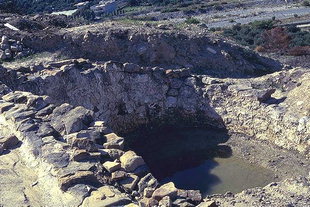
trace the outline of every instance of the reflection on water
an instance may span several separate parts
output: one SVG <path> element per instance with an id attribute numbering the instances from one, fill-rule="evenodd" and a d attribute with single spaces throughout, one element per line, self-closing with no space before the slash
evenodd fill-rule
<path id="1" fill-rule="evenodd" d="M 213 194 L 220 194 L 224 193 L 228 191 L 235 193 L 241 192 L 243 190 L 254 187 L 264 186 L 273 181 L 274 176 L 273 173 L 266 169 L 254 166 L 253 165 L 233 156 L 228 158 L 216 158 L 212 160 L 207 160 L 202 164 L 196 167 L 177 172 L 173 174 L 173 175 L 162 180 L 162 183 L 173 181 L 178 188 L 187 189 L 197 189 L 201 191 L 204 195 Z"/>

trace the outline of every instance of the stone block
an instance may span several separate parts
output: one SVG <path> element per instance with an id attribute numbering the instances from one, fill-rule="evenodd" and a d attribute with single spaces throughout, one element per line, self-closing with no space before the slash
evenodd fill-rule
<path id="1" fill-rule="evenodd" d="M 135 154 L 136 153 L 132 151 L 128 151 L 120 157 L 120 161 L 122 166 L 127 172 L 131 172 L 138 168 L 140 166 L 144 165 L 145 163 L 142 157 Z"/>
<path id="2" fill-rule="evenodd" d="M 171 197 L 172 199 L 176 197 L 177 195 L 177 189 L 174 184 L 173 182 L 169 182 L 169 183 L 163 185 L 156 189 L 153 194 L 152 197 L 159 201 L 160 200 L 164 197 L 167 196 Z"/>
<path id="3" fill-rule="evenodd" d="M 103 162 L 103 167 L 109 172 L 111 173 L 115 171 L 120 169 L 121 168 L 121 164 L 117 162 L 114 162 L 108 161 L 104 163 Z"/>

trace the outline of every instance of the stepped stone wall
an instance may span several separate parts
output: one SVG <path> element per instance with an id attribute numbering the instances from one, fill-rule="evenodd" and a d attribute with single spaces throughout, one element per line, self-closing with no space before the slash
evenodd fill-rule
<path id="1" fill-rule="evenodd" d="M 51 97 L 52 102 L 58 105 L 66 102 L 76 106 L 82 106 L 94 112 L 95 119 L 103 120 L 117 132 L 127 132 L 142 124 L 154 123 L 171 124 L 183 124 L 195 126 L 211 126 L 219 128 L 226 128 L 233 132 L 243 133 L 258 139 L 266 140 L 281 147 L 296 150 L 305 154 L 309 153 L 309 137 L 310 131 L 308 95 L 305 91 L 309 90 L 309 71 L 301 68 L 278 72 L 261 77 L 249 79 L 224 79 L 214 78 L 204 75 L 192 75 L 189 69 L 166 70 L 159 68 L 142 67 L 129 63 L 122 64 L 117 62 L 92 63 L 82 59 L 52 63 L 34 71 L 23 68 L 19 77 L 12 71 L 2 71 L 3 80 L 15 90 L 29 91 L 38 95 L 47 95 Z"/>
<path id="2" fill-rule="evenodd" d="M 3 135 L 9 137 L 1 147 L 5 149 L 11 149 L 20 140 L 21 144 L 20 151 L 25 161 L 36 168 L 36 173 L 40 175 L 38 182 L 42 183 L 47 192 L 42 199 L 46 206 L 124 206 L 128 204 L 134 206 L 138 204 L 154 206 L 149 203 L 172 202 L 177 199 L 182 199 L 186 202 L 196 204 L 200 202 L 202 198 L 199 191 L 193 191 L 179 190 L 171 183 L 161 186 L 149 171 L 142 157 L 131 151 L 124 152 L 124 139 L 118 136 L 101 121 L 94 121 L 93 112 L 82 107 L 74 107 L 68 104 L 57 106 L 51 104 L 51 99 L 46 96 L 37 96 L 28 92 L 14 91 L 3 96 L 0 105 L 0 123 L 7 133 Z"/>
<path id="3" fill-rule="evenodd" d="M 226 195 L 203 200 L 199 191 L 177 189 L 172 182 L 161 186 L 150 172 L 142 157 L 131 151 L 124 151 L 124 138 L 117 136 L 118 132 L 132 130 L 141 124 L 162 123 L 160 124 L 174 123 L 191 124 L 195 126 L 210 126 L 227 129 L 231 132 L 245 133 L 255 139 L 260 139 L 287 149 L 296 150 L 308 156 L 310 143 L 309 138 L 310 131 L 308 94 L 310 73 L 304 69 L 298 68 L 287 71 L 283 71 L 257 78 L 247 79 L 225 79 L 213 78 L 203 75 L 192 75 L 189 69 L 165 70 L 158 68 L 141 67 L 136 64 L 112 62 L 94 63 L 81 59 L 51 63 L 47 65 L 13 70 L 1 68 L 1 79 L 0 124 L 1 128 L 0 153 L 4 153 L 17 147 L 22 160 L 33 169 L 38 178 L 34 185 L 38 185 L 43 193 L 40 202 L 47 206 L 154 206 L 158 205 L 167 206 L 213 206 L 215 201 L 225 204 L 249 198 L 239 193 L 235 200 Z M 300 202 L 306 202 L 308 178 L 300 178 L 277 183 L 281 188 L 274 189 L 282 195 L 289 195 L 296 184 L 304 186 Z M 266 197 L 272 202 L 282 202 L 269 193 Z M 264 188 L 256 190 L 261 195 Z M 255 191 L 249 192 L 256 198 Z M 255 199 L 248 202 L 257 202 Z"/>

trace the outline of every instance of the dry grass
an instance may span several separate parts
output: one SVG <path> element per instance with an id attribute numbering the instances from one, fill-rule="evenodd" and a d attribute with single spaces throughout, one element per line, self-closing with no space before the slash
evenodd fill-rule
<path id="1" fill-rule="evenodd" d="M 19 59 L 12 61 L 8 62 L 4 62 L 2 65 L 7 68 L 12 68 L 12 69 L 16 68 L 29 66 L 32 65 L 36 65 L 42 63 L 44 64 L 50 62 L 67 59 L 69 57 L 64 56 L 59 53 L 42 52 L 37 54 L 31 55 L 25 58 Z"/>

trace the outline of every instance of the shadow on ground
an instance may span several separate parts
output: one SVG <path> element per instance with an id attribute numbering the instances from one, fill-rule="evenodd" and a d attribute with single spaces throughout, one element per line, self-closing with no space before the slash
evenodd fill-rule
<path id="1" fill-rule="evenodd" d="M 232 155 L 232 151 L 230 147 L 220 143 L 225 143 L 229 138 L 226 129 L 222 130 L 211 128 L 185 128 L 173 127 L 169 127 L 152 128 L 146 127 L 141 127 L 137 130 L 124 136 L 126 139 L 126 148 L 134 151 L 143 157 L 153 175 L 162 183 L 167 182 L 174 174 L 174 182 L 178 188 L 189 189 L 198 189 L 203 188 L 205 192 L 208 192 L 212 187 L 222 181 L 217 176 L 209 172 L 219 164 L 213 158 L 227 158 Z M 179 175 L 175 174 L 181 172 Z"/>

